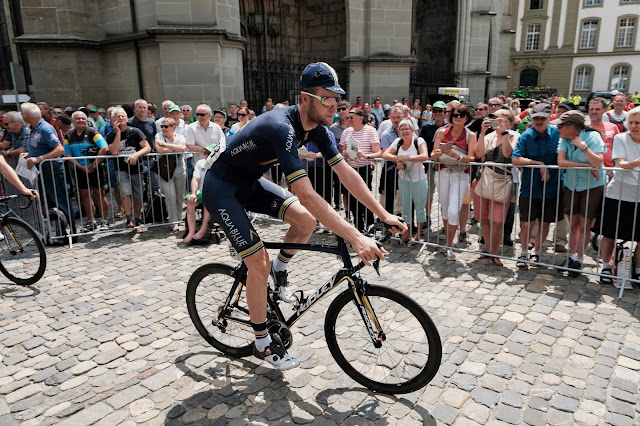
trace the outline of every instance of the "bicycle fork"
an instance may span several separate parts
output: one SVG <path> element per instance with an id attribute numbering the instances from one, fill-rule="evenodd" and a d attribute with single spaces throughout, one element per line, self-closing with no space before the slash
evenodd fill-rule
<path id="1" fill-rule="evenodd" d="M 359 312 L 363 320 L 375 348 L 379 348 L 382 347 L 382 342 L 386 340 L 386 336 L 381 326 L 366 294 L 367 282 L 361 278 L 357 277 L 354 282 L 351 279 L 351 286 Z"/>
<path id="2" fill-rule="evenodd" d="M 6 243 L 10 253 L 14 255 L 22 253 L 24 250 L 21 243 L 16 236 L 10 225 L 1 224 L 3 229 L 2 234 L 5 235 L 5 243 Z M 13 249 L 9 241 L 9 236 L 15 244 L 16 249 Z"/>

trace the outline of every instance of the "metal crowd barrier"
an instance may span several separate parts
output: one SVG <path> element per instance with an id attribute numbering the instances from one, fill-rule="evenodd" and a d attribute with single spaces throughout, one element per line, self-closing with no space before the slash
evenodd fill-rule
<path id="1" fill-rule="evenodd" d="M 40 173 L 38 177 L 41 191 L 42 209 L 41 213 L 44 223 L 48 223 L 50 219 L 50 208 L 56 207 L 63 211 L 68 210 L 67 218 L 71 230 L 70 237 L 100 233 L 130 230 L 126 225 L 126 216 L 121 213 L 120 181 L 122 172 L 132 185 L 132 192 L 139 191 L 142 199 L 141 219 L 143 223 L 135 228 L 145 228 L 178 224 L 182 221 L 183 215 L 182 203 L 178 212 L 178 218 L 173 220 L 168 217 L 169 210 L 166 203 L 173 201 L 160 191 L 153 192 L 149 173 L 157 173 L 150 170 L 155 162 L 163 158 L 173 157 L 178 161 L 184 157 L 184 153 L 170 153 L 162 154 L 154 153 L 147 155 L 148 161 L 143 161 L 144 157 L 138 159 L 142 172 L 138 174 L 131 173 L 120 165 L 118 159 L 129 157 L 108 155 L 104 156 L 66 157 L 45 160 L 40 165 Z M 103 160 L 96 170 L 97 180 L 90 180 L 89 175 L 75 168 L 74 160 L 80 159 L 94 160 L 99 159 Z M 83 199 L 84 193 L 93 198 L 94 213 L 97 226 L 94 230 L 90 224 Z M 185 194 L 186 167 L 185 176 L 176 187 L 175 197 L 182 201 Z M 175 171 L 170 181 L 176 183 L 179 179 Z M 165 169 L 169 172 L 169 162 L 160 162 Z M 132 197 L 132 214 L 135 219 L 133 196 Z M 166 182 L 158 176 L 161 186 Z M 132 175 L 137 175 L 140 179 L 132 179 Z M 81 188 L 89 189 L 84 192 Z"/>
<path id="2" fill-rule="evenodd" d="M 531 173 L 534 179 L 541 179 L 540 169 L 560 171 L 565 179 L 565 169 L 555 166 L 530 166 L 518 167 L 507 165 L 509 169 L 514 168 L 518 171 L 515 176 L 512 201 L 504 206 L 512 211 L 510 230 L 504 233 L 503 239 L 512 241 L 514 246 L 507 246 L 501 241 L 499 252 L 492 255 L 487 248 L 488 238 L 483 239 L 486 244 L 479 243 L 482 234 L 480 224 L 475 218 L 487 200 L 474 195 L 475 182 L 472 171 L 469 176 L 469 182 L 459 214 L 460 224 L 453 245 L 448 247 L 443 229 L 440 193 L 427 189 L 427 205 L 431 202 L 431 210 L 427 217 L 427 226 L 423 228 L 421 241 L 414 241 L 415 205 L 409 215 L 411 243 L 417 246 L 416 258 L 423 254 L 425 249 L 453 248 L 458 252 L 465 252 L 517 262 L 521 249 L 519 242 L 521 226 L 520 213 L 520 183 L 524 173 Z M 568 268 L 569 248 L 572 238 L 572 225 L 576 219 L 573 210 L 576 192 L 569 193 L 569 215 L 565 216 L 561 210 L 556 214 L 536 260 L 526 259 L 528 266 L 548 267 L 567 272 L 573 271 L 602 277 L 602 263 L 600 237 L 604 219 L 611 217 L 612 212 L 605 212 L 604 205 L 605 186 L 601 195 L 592 195 L 596 190 L 586 191 L 587 205 L 593 202 L 598 204 L 598 215 L 594 241 L 597 245 L 597 251 L 591 248 L 591 226 L 587 226 L 579 244 L 584 248 L 582 258 L 582 270 Z M 375 219 L 367 209 L 348 194 L 341 200 L 342 196 L 336 196 L 336 176 L 327 165 L 321 167 L 308 166 L 308 174 L 314 188 L 337 210 L 345 209 L 345 217 L 362 229 L 362 221 L 367 225 Z M 377 159 L 364 173 L 362 167 L 359 171 L 369 186 L 372 192 L 389 212 L 401 215 L 401 206 L 398 202 L 398 175 L 395 169 L 384 173 L 385 161 Z M 553 192 L 557 194 L 553 198 L 545 198 L 542 204 L 562 202 L 565 196 L 559 180 L 555 189 L 543 183 L 543 198 Z M 603 169 L 608 183 L 613 174 L 634 174 L 634 179 L 638 180 L 638 172 L 615 167 Z M 539 230 L 539 226 L 530 227 L 525 238 L 528 244 Z M 626 283 L 640 284 L 640 280 L 630 278 L 624 280 L 619 292 L 621 298 Z M 640 238 L 633 235 L 631 241 L 625 242 L 625 246 L 634 250 L 637 244 L 634 240 Z M 474 237 L 472 241 L 459 240 L 460 231 Z M 425 164 L 428 170 L 433 169 L 437 163 L 428 160 Z M 635 229 L 636 214 L 620 221 L 631 220 Z M 490 221 L 490 233 L 500 222 Z M 486 163 L 468 163 L 468 166 L 483 167 Z M 640 201 L 640 185 L 638 185 L 635 200 Z M 556 245 L 567 249 L 562 252 L 555 252 Z M 532 208 L 530 203 L 526 209 L 529 214 Z M 491 203 L 488 212 L 493 213 Z M 622 241 L 614 241 L 614 256 L 616 243 Z M 504 167 L 504 163 L 494 165 Z M 596 169 L 580 168 L 591 171 Z M 430 180 L 428 171 L 426 179 Z"/>
<path id="3" fill-rule="evenodd" d="M 21 210 L 20 206 L 26 204 L 24 198 L 17 198 L 15 199 L 9 200 L 7 205 L 13 212 L 16 215 L 33 227 L 41 236 L 44 236 L 44 226 L 40 203 L 39 201 L 35 201 L 27 208 Z M 19 195 L 22 193 L 2 176 L 1 182 L 2 194 L 7 196 L 12 195 Z M 35 181 L 32 185 L 32 182 L 20 176 L 20 179 L 25 186 L 30 189 L 37 189 L 37 185 Z"/>

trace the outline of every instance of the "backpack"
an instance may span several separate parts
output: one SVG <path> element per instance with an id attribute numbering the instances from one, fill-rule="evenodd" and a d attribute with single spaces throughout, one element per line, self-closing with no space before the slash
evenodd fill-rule
<path id="1" fill-rule="evenodd" d="M 62 211 L 55 207 L 48 209 L 48 218 L 45 222 L 45 244 L 50 245 L 63 245 L 67 244 L 70 233 L 70 228 L 66 217 Z"/>
<path id="2" fill-rule="evenodd" d="M 157 191 L 152 194 L 151 198 L 151 202 L 146 205 L 143 209 L 142 216 L 145 224 L 159 223 L 163 223 L 168 222 L 168 211 L 166 206 L 165 199 L 164 195 Z"/>
<path id="3" fill-rule="evenodd" d="M 608 116 L 610 123 L 612 123 L 616 125 L 621 133 L 625 132 L 626 130 L 624 126 L 624 119 L 622 120 L 618 120 L 614 119 L 610 112 L 607 112 L 606 115 Z"/>

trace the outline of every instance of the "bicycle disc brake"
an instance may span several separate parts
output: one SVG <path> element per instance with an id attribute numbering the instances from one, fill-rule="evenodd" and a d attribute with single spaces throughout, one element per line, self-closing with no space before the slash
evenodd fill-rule
<path id="1" fill-rule="evenodd" d="M 293 340 L 292 335 L 288 327 L 282 322 L 278 320 L 271 320 L 267 322 L 267 327 L 270 333 L 277 334 L 280 336 L 282 342 L 286 349 L 288 349 L 292 346 Z"/>

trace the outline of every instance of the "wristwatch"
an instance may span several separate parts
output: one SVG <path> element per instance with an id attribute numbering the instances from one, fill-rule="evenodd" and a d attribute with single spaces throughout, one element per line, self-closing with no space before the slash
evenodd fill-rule
<path id="1" fill-rule="evenodd" d="M 509 134 L 509 132 L 508 131 L 505 131 L 501 132 L 501 136 L 502 134 L 503 136 Z"/>
<path id="2" fill-rule="evenodd" d="M 581 152 L 585 152 L 588 148 L 588 145 L 581 149 L 583 151 Z"/>
<path id="3" fill-rule="evenodd" d="M 462 162 L 463 158 L 463 155 L 459 155 L 461 156 L 457 159 L 458 162 Z"/>

